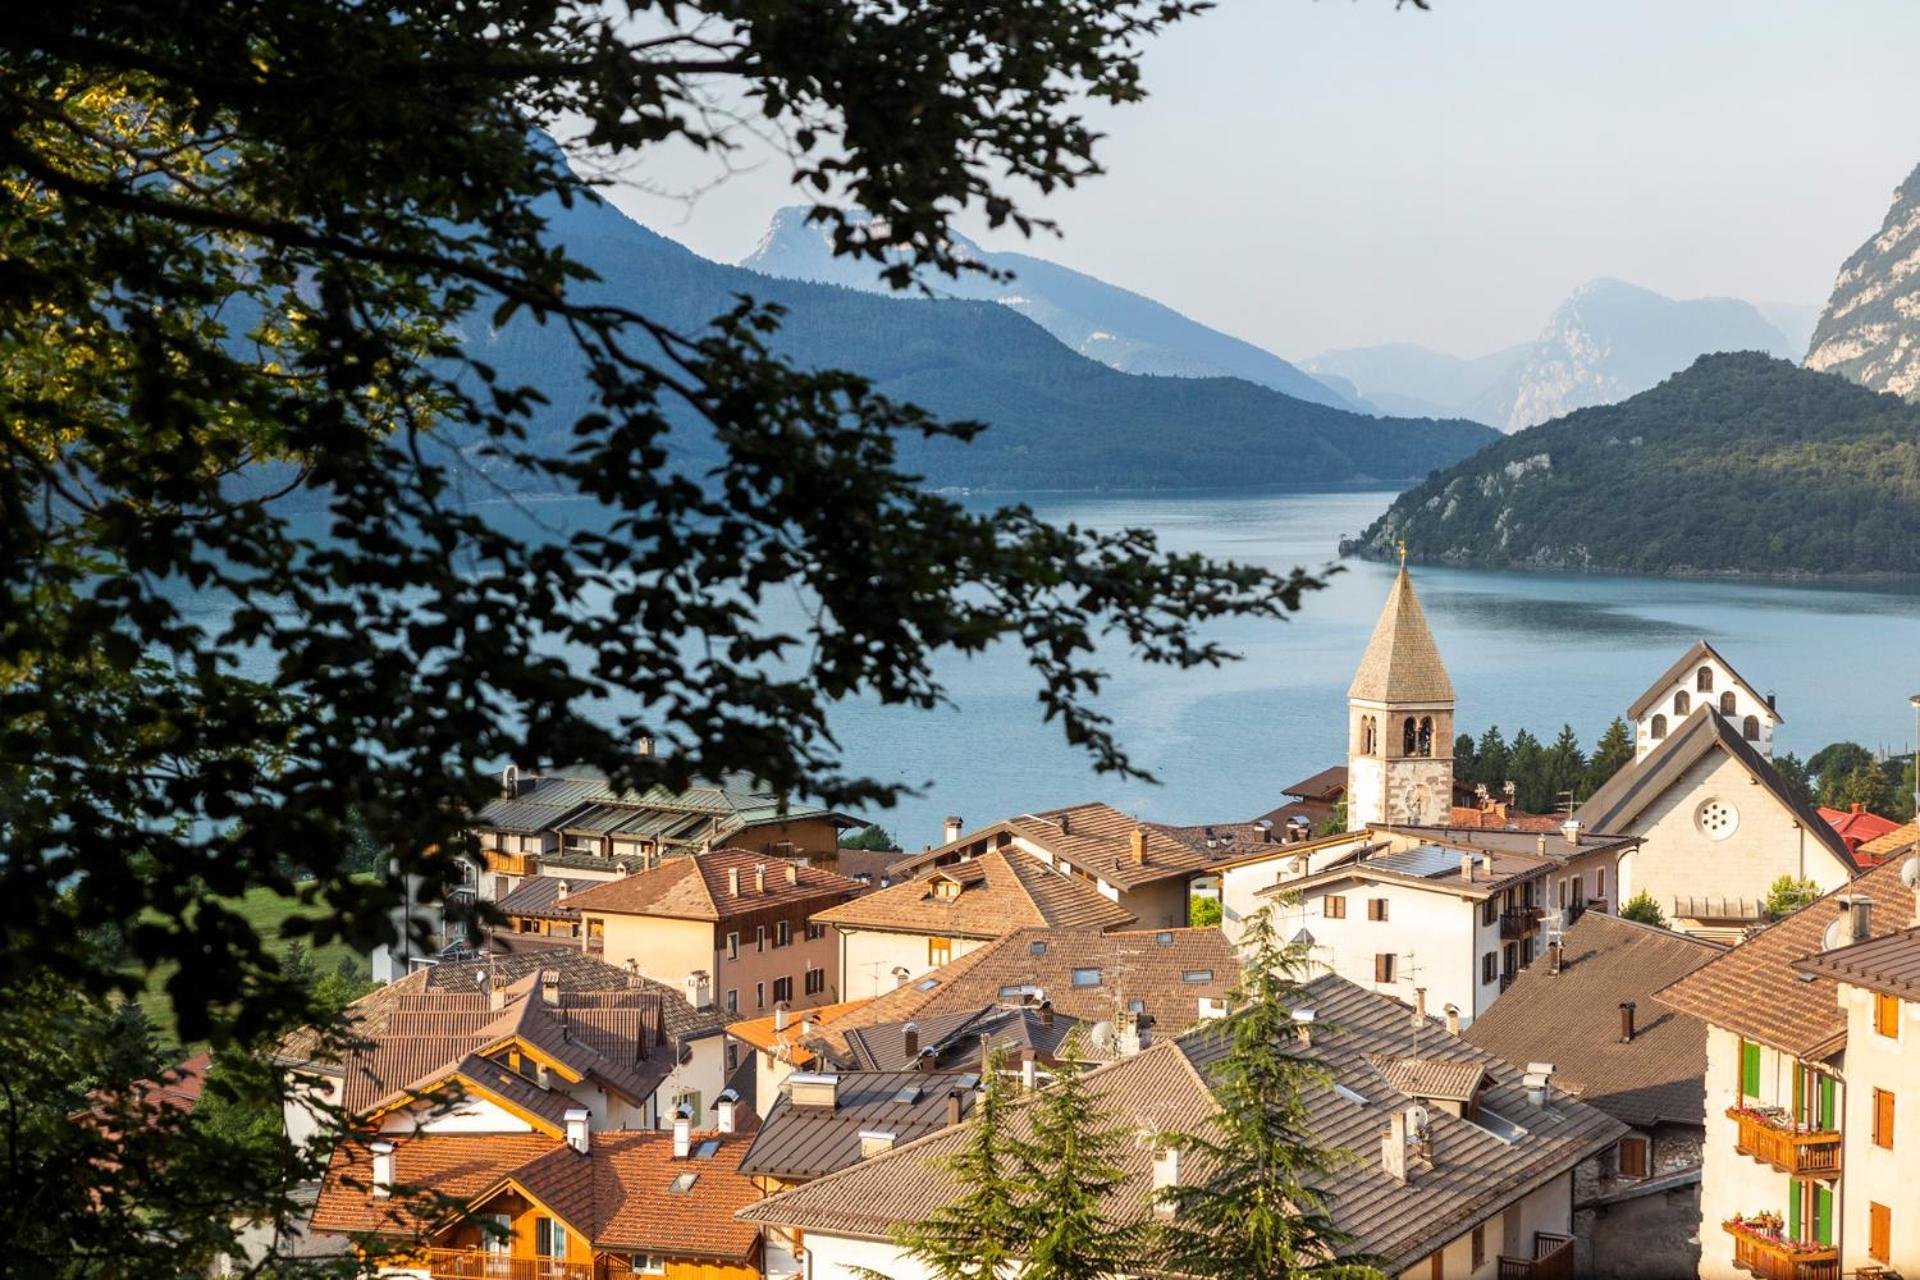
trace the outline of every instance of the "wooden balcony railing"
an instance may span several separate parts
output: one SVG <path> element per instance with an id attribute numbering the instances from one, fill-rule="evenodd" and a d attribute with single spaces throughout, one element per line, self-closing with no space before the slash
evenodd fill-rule
<path id="1" fill-rule="evenodd" d="M 1800 1131 L 1742 1108 L 1729 1108 L 1725 1114 L 1737 1124 L 1736 1150 L 1792 1176 L 1829 1179 L 1840 1176 L 1843 1142 L 1840 1132 L 1827 1130 Z"/>
<path id="2" fill-rule="evenodd" d="M 1537 908 L 1519 908 L 1501 912 L 1501 938 L 1510 940 L 1523 938 L 1535 932 L 1542 912 Z"/>
<path id="3" fill-rule="evenodd" d="M 532 875 L 535 869 L 532 855 L 521 853 L 511 853 L 494 849 L 485 849 L 481 851 L 486 872 L 510 875 Z"/>
<path id="4" fill-rule="evenodd" d="M 1725 1222 L 1722 1227 L 1734 1238 L 1734 1266 L 1766 1280 L 1840 1280 L 1841 1272 L 1837 1248 L 1785 1242 L 1751 1225 L 1738 1222 Z"/>
<path id="5" fill-rule="evenodd" d="M 1497 1280 L 1573 1280 L 1575 1258 L 1572 1237 L 1554 1233 L 1536 1232 L 1534 1240 L 1533 1256 L 1529 1259 L 1502 1254 L 1498 1259 Z"/>
<path id="6" fill-rule="evenodd" d="M 596 1280 L 596 1269 L 591 1263 L 577 1263 L 542 1257 L 513 1257 L 477 1249 L 431 1249 L 426 1252 L 427 1271 L 432 1280 Z"/>

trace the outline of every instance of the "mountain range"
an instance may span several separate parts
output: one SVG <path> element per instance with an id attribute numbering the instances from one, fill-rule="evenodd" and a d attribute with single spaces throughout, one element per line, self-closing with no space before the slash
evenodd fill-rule
<path id="1" fill-rule="evenodd" d="M 1073 351 L 1122 372 L 1181 377 L 1237 377 L 1310 402 L 1366 412 L 1372 408 L 1346 390 L 1322 382 L 1269 351 L 1206 326 L 1157 301 L 1039 257 L 1020 253 L 988 251 L 964 237 L 955 237 L 964 255 L 990 270 L 1013 278 L 997 280 L 984 271 L 951 278 L 929 276 L 924 282 L 935 296 L 997 303 L 1033 321 Z M 892 296 L 873 261 L 834 256 L 829 230 L 807 222 L 805 207 L 778 209 L 759 244 L 739 265 L 775 277 L 833 284 Z"/>
<path id="2" fill-rule="evenodd" d="M 1920 395 L 1920 168 L 1916 168 L 1898 189 L 1880 230 L 1863 243 L 1842 265 L 1832 294 L 1816 328 L 1806 362 L 1809 368 L 1837 373 L 1865 386 L 1913 398 Z"/>
<path id="3" fill-rule="evenodd" d="M 1703 355 L 1691 367 L 1616 405 L 1588 408 L 1518 433 L 1405 491 L 1345 552 L 1385 558 L 1402 542 L 1417 560 L 1488 567 L 1575 569 L 1673 574 L 1912 575 L 1920 565 L 1920 406 L 1757 352 Z"/>
<path id="4" fill-rule="evenodd" d="M 1756 350 L 1796 360 L 1806 346 L 1772 324 L 1754 304 L 1727 298 L 1676 300 L 1619 280 L 1602 278 L 1581 286 L 1553 311 L 1534 340 L 1473 359 L 1454 357 L 1408 344 L 1330 351 L 1301 363 L 1310 373 L 1346 379 L 1360 396 L 1387 412 L 1466 416 L 1511 433 L 1585 407 L 1616 402 L 1648 388 L 1708 352 Z M 1782 304 L 1771 309 L 1783 322 L 1802 330 L 1808 309 Z"/>
<path id="5" fill-rule="evenodd" d="M 933 485 L 1024 489 L 1157 488 L 1411 480 L 1457 461 L 1497 437 L 1477 422 L 1374 417 L 1294 397 L 1240 376 L 1174 377 L 1124 373 L 1074 351 L 1015 309 L 995 302 L 888 297 L 846 287 L 779 278 L 699 257 L 601 202 L 547 207 L 550 237 L 601 278 L 580 295 L 623 303 L 687 333 L 731 309 L 742 294 L 786 309 L 770 347 L 803 368 L 842 368 L 866 375 L 883 394 L 917 404 L 943 418 L 990 424 L 972 443 L 900 437 L 901 463 Z M 530 447 L 558 455 L 576 446 L 571 424 L 593 408 L 578 356 L 566 334 L 521 314 L 499 329 L 475 329 L 467 335 L 467 350 L 496 368 L 501 383 L 537 383 L 549 399 L 530 428 Z M 719 445 L 689 421 L 675 431 L 675 464 L 697 472 L 719 458 Z"/>

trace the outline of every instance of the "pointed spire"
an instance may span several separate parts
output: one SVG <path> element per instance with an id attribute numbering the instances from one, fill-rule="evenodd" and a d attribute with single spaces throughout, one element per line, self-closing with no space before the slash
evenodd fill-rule
<path id="1" fill-rule="evenodd" d="M 1347 695 L 1352 699 L 1391 704 L 1427 705 L 1454 701 L 1454 691 L 1416 595 L 1407 568 L 1402 564 Z"/>

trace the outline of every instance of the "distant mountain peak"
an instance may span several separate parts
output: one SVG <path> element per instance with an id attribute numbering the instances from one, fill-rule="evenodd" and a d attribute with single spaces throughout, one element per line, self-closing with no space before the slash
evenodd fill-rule
<path id="1" fill-rule="evenodd" d="M 1814 330 L 1805 364 L 1811 369 L 1836 373 L 1865 386 L 1911 398 L 1920 398 L 1920 166 L 1897 189 L 1881 227 L 1842 264 L 1831 297 Z"/>

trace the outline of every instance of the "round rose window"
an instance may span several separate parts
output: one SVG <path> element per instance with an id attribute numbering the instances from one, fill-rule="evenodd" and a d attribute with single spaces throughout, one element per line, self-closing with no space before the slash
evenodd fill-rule
<path id="1" fill-rule="evenodd" d="M 1696 813 L 1696 824 L 1701 833 L 1711 839 L 1720 840 L 1731 836 L 1737 829 L 1739 818 L 1736 808 L 1731 804 L 1714 797 L 1702 803 Z"/>

